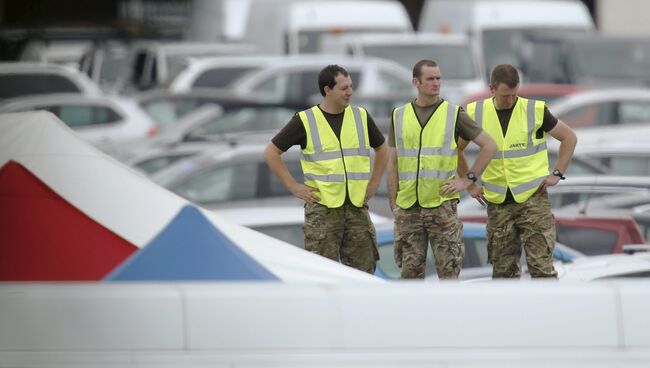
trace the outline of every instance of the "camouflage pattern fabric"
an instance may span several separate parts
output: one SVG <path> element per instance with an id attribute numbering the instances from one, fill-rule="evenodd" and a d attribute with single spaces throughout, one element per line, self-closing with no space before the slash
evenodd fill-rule
<path id="1" fill-rule="evenodd" d="M 394 212 L 395 218 L 394 232 L 395 236 L 395 261 L 401 269 L 401 279 L 423 279 L 425 274 L 427 250 L 430 242 L 435 260 L 437 274 L 440 279 L 457 279 L 460 272 L 464 255 L 464 243 L 462 235 L 462 224 L 457 217 L 457 200 L 447 201 L 435 208 L 422 208 L 416 205 L 408 209 L 396 208 Z"/>
<path id="2" fill-rule="evenodd" d="M 338 208 L 331 208 L 315 203 L 305 203 L 305 220 L 303 229 L 305 236 L 305 249 L 309 251 L 342 263 L 348 266 L 373 274 L 379 257 L 376 239 L 376 232 L 369 215 L 367 205 L 361 208 L 356 207 L 348 203 Z"/>
<path id="3" fill-rule="evenodd" d="M 522 249 L 524 249 L 529 272 L 533 278 L 557 278 L 557 273 L 554 268 L 552 254 L 556 234 L 554 218 L 551 212 L 547 191 L 538 191 L 524 203 L 488 204 L 488 220 L 487 225 L 488 247 L 488 260 L 493 266 L 493 278 L 520 278 L 520 260 Z"/>

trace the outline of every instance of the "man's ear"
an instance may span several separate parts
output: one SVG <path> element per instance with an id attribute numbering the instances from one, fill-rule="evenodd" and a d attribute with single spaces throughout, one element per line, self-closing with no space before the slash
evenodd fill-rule
<path id="1" fill-rule="evenodd" d="M 330 93 L 332 89 L 328 86 L 324 86 L 323 92 L 324 91 L 326 97 L 329 93 Z"/>
<path id="2" fill-rule="evenodd" d="M 418 78 L 414 78 L 416 77 L 412 78 L 412 85 L 416 87 L 419 85 L 419 81 Z"/>

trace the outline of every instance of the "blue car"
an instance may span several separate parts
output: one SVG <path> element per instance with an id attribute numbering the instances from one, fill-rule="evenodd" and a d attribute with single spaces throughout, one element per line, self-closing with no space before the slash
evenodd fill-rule
<path id="1" fill-rule="evenodd" d="M 464 280 L 485 277 L 490 277 L 492 273 L 492 267 L 487 262 L 487 241 L 485 224 L 479 223 L 465 222 L 463 225 L 463 234 L 465 242 L 465 254 L 459 279 Z M 393 224 L 377 225 L 377 239 L 380 256 L 375 275 L 385 279 L 400 279 L 400 270 L 394 260 L 394 245 Z M 554 261 L 569 262 L 575 258 L 583 256 L 583 254 L 557 242 L 553 252 Z M 428 250 L 427 255 L 426 275 L 435 277 L 436 273 L 432 252 Z M 525 266 L 525 256 L 523 251 L 522 256 L 521 264 Z"/>

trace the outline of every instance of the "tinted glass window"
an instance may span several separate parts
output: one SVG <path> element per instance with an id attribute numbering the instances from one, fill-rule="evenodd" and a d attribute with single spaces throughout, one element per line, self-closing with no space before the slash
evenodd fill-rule
<path id="1" fill-rule="evenodd" d="M 650 101 L 622 101 L 619 105 L 619 110 L 618 114 L 619 119 L 619 123 L 623 124 L 634 123 L 645 123 L 650 122 Z"/>
<path id="2" fill-rule="evenodd" d="M 240 165 L 222 166 L 210 169 L 193 176 L 183 183 L 172 190 L 182 196 L 196 203 L 208 203 L 255 198 L 258 178 L 258 163 L 249 163 Z"/>
<path id="3" fill-rule="evenodd" d="M 192 136 L 211 135 L 217 135 L 245 132 L 251 132 L 263 130 L 271 130 L 275 131 L 283 128 L 295 113 L 295 110 L 282 107 L 261 107 L 233 107 L 228 109 L 221 115 L 192 131 Z"/>
<path id="4" fill-rule="evenodd" d="M 54 113 L 64 122 L 69 126 L 73 128 L 80 128 L 97 125 L 107 124 L 117 122 L 123 118 L 114 111 L 114 110 L 107 107 L 99 106 L 73 105 L 65 105 L 61 106 L 49 107 L 48 110 Z"/>
<path id="5" fill-rule="evenodd" d="M 35 94 L 62 93 L 76 93 L 81 91 L 76 85 L 69 80 L 63 77 L 55 75 L 31 74 L 20 74 L 6 75 L 0 75 L 0 99 L 8 98 L 26 95 Z"/>
<path id="6" fill-rule="evenodd" d="M 302 224 L 292 224 L 290 225 L 259 226 L 250 227 L 257 231 L 261 232 L 274 238 L 279 239 L 304 249 L 304 234 L 302 228 Z"/>
<path id="7" fill-rule="evenodd" d="M 162 169 L 167 167 L 173 163 L 177 161 L 190 156 L 190 154 L 182 154 L 180 155 L 174 155 L 159 157 L 143 161 L 135 165 L 135 167 L 144 172 L 148 174 L 154 173 Z"/>
<path id="8" fill-rule="evenodd" d="M 557 234 L 557 241 L 564 244 L 568 245 L 572 248 L 589 256 L 591 255 L 612 254 L 617 240 L 617 234 L 611 231 L 589 228 L 565 226 L 556 224 Z"/>
<path id="9" fill-rule="evenodd" d="M 258 69 L 258 67 L 248 66 L 250 67 L 226 67 L 208 70 L 197 77 L 193 84 L 196 87 L 203 87 L 216 88 L 229 86 L 232 82 L 246 73 L 253 70 Z"/>

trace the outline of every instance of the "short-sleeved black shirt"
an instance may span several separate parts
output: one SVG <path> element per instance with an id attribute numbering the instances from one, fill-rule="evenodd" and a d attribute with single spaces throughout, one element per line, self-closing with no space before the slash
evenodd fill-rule
<path id="1" fill-rule="evenodd" d="M 306 132 L 303 124 L 297 112 L 288 123 L 272 139 L 272 143 L 281 150 L 285 152 L 294 145 L 300 145 L 303 150 L 306 146 L 307 142 Z M 367 114 L 367 120 L 369 139 L 369 145 L 374 148 L 381 146 L 384 142 L 385 138 L 376 125 L 370 114 Z M 326 112 L 321 109 L 321 111 L 337 137 L 340 139 L 340 135 L 343 121 L 344 113 L 332 114 Z"/>

